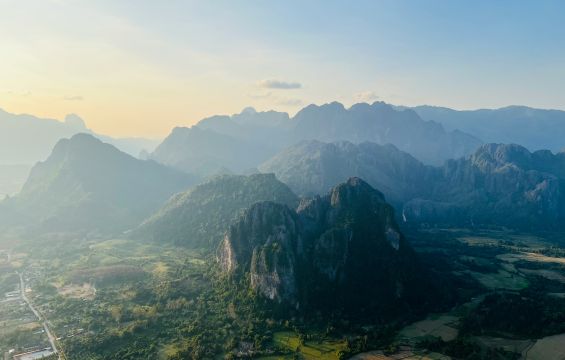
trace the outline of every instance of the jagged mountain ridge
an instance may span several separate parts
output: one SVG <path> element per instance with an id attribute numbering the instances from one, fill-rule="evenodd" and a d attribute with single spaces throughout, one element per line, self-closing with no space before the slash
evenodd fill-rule
<path id="1" fill-rule="evenodd" d="M 272 111 L 266 112 L 257 112 L 252 109 L 246 109 L 242 113 L 231 116 L 217 116 L 205 119 L 190 128 L 176 128 L 150 156 L 157 161 L 187 171 L 207 175 L 214 174 L 219 168 L 226 168 L 239 173 L 249 168 L 254 168 L 282 149 L 303 140 L 338 141 L 346 140 L 355 143 L 370 141 L 382 144 L 391 143 L 425 162 L 440 163 L 449 158 L 467 155 L 481 144 L 480 140 L 458 131 L 446 132 L 440 124 L 423 121 L 413 110 L 398 110 L 387 104 L 377 102 L 373 104 L 357 104 L 346 110 L 342 104 L 335 102 L 319 106 L 310 104 L 291 118 L 287 114 Z"/>
<path id="2" fill-rule="evenodd" d="M 335 187 L 328 195 L 303 200 L 295 212 L 284 205 L 268 202 L 257 203 L 245 212 L 236 223 L 232 224 L 218 250 L 218 259 L 223 271 L 233 277 L 249 276 L 251 289 L 263 297 L 276 303 L 302 309 L 333 310 L 341 308 L 348 312 L 373 314 L 377 313 L 384 317 L 393 316 L 407 307 L 423 307 L 429 299 L 422 295 L 422 288 L 430 284 L 426 278 L 424 270 L 420 268 L 416 255 L 405 240 L 395 221 L 393 208 L 385 202 L 383 195 L 359 178 L 353 178 Z"/>
<path id="3" fill-rule="evenodd" d="M 446 132 L 441 124 L 431 121 L 423 121 L 416 112 L 409 109 L 396 109 L 392 106 L 383 102 L 375 102 L 370 105 L 366 103 L 356 104 L 347 109 L 337 101 L 323 106 L 310 105 L 298 112 L 293 119 L 296 124 L 293 130 L 293 140 L 318 140 L 326 142 L 349 141 L 354 143 L 373 142 L 380 144 L 392 144 L 401 150 L 409 153 L 424 163 L 439 164 L 450 158 L 457 158 L 471 153 L 481 144 L 481 140 L 459 131 Z"/>
<path id="4" fill-rule="evenodd" d="M 472 225 L 479 224 L 504 225 L 511 227 L 560 228 L 565 217 L 565 180 L 564 176 L 565 162 L 565 154 L 556 154 L 542 150 L 531 153 L 524 147 L 513 144 L 485 144 L 469 158 L 448 161 L 440 170 L 440 174 L 431 186 L 431 195 L 426 199 L 414 199 L 405 204 L 403 213 L 408 221 L 427 222 L 437 222 Z"/>
<path id="5" fill-rule="evenodd" d="M 565 153 L 554 154 L 549 151 L 537 151 L 532 153 L 520 145 L 489 144 L 483 145 L 472 156 L 448 161 L 441 167 L 427 166 L 405 153 L 393 147 L 367 143 L 357 145 L 343 142 L 327 144 L 313 141 L 299 144 L 283 151 L 261 166 L 262 170 L 272 172 L 299 194 L 324 193 L 328 187 L 343 181 L 350 175 L 363 177 L 373 186 L 380 189 L 399 211 L 407 222 L 426 222 L 463 225 L 484 224 L 530 227 L 550 226 L 558 227 L 565 215 L 565 184 Z"/>
<path id="6" fill-rule="evenodd" d="M 89 134 L 78 134 L 70 138 L 59 141 L 46 161 L 38 163 L 33 167 L 23 188 L 19 194 L 0 203 L 1 210 L 9 213 L 12 219 L 18 219 L 17 224 L 27 224 L 29 229 L 46 232 L 59 232 L 72 231 L 87 232 L 91 231 L 104 232 L 124 231 L 137 224 L 157 208 L 174 193 L 186 189 L 196 181 L 194 177 L 151 161 L 142 161 L 120 151 L 113 146 L 102 142 Z"/>

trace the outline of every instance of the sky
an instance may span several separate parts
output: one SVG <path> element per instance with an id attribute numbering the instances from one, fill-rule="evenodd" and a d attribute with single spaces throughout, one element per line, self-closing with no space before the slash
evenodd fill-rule
<path id="1" fill-rule="evenodd" d="M 445 106 L 459 109 L 492 108 L 514 105 L 565 109 L 565 1 L 487 0 L 461 1 L 436 0 L 296 1 L 241 1 L 49 0 L 0 0 L 0 108 L 10 112 L 60 119 L 69 113 L 77 113 L 95 132 L 118 136 L 164 137 L 175 126 L 190 125 L 209 115 L 238 113 L 245 107 L 294 113 L 307 104 L 339 101 L 345 104 L 379 101 L 411 106 L 425 104 Z"/>

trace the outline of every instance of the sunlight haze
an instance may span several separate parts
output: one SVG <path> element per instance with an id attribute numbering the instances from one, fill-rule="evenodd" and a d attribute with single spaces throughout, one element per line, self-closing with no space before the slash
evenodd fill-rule
<path id="1" fill-rule="evenodd" d="M 565 108 L 565 48 L 562 43 L 565 36 L 565 6 L 559 1 L 514 2 L 507 1 L 468 3 L 433 1 L 362 1 L 353 3 L 333 1 L 285 2 L 276 4 L 257 1 L 230 2 L 167 1 L 163 4 L 147 1 L 82 1 L 78 0 L 24 1 L 1 0 L 0 17 L 0 108 L 13 113 L 28 113 L 43 117 L 62 119 L 69 113 L 78 113 L 94 131 L 116 136 L 140 136 L 162 139 L 175 125 L 190 125 L 209 115 L 238 113 L 248 105 L 263 111 L 273 109 L 293 113 L 308 104 L 339 101 L 347 105 L 378 100 L 404 105 L 432 104 L 462 109 L 499 107 L 520 104 L 544 108 Z"/>

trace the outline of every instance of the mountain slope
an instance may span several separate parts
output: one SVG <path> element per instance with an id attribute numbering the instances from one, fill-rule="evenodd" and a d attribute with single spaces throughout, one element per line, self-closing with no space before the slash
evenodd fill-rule
<path id="1" fill-rule="evenodd" d="M 303 201 L 296 212 L 283 205 L 269 202 L 255 204 L 243 214 L 239 220 L 230 227 L 218 251 L 218 259 L 223 270 L 235 278 L 250 276 L 250 288 L 259 295 L 276 303 L 307 311 L 333 311 L 339 309 L 349 314 L 385 318 L 395 317 L 405 311 L 426 307 L 430 299 L 423 290 L 430 285 L 425 270 L 420 267 L 416 256 L 400 232 L 394 218 L 392 207 L 384 201 L 383 195 L 358 178 L 353 178 L 335 187 L 327 195 Z"/>
<path id="2" fill-rule="evenodd" d="M 151 155 L 151 159 L 186 172 L 207 176 L 216 174 L 226 168 L 231 171 L 240 172 L 256 166 L 274 153 L 264 145 L 247 141 L 211 130 L 203 129 L 197 126 L 189 128 L 175 128 L 172 132 L 156 149 Z"/>
<path id="3" fill-rule="evenodd" d="M 256 174 L 251 176 L 231 175 L 219 176 L 186 192 L 175 195 L 155 214 L 144 222 L 140 227 L 133 232 L 132 236 L 149 239 L 161 242 L 170 242 L 194 247 L 215 248 L 220 241 L 223 234 L 228 228 L 231 221 L 238 217 L 242 211 L 256 202 L 269 200 L 281 203 L 293 207 L 298 204 L 298 199 L 287 186 L 277 180 L 273 174 Z"/>
<path id="4" fill-rule="evenodd" d="M 282 151 L 266 162 L 259 166 L 260 171 L 274 173 L 280 180 L 289 185 L 294 192 L 301 195 L 323 194 L 339 183 L 344 181 L 353 176 L 362 178 L 372 186 L 381 190 L 388 200 L 396 204 L 426 193 L 427 178 L 433 170 L 408 154 L 399 150 L 392 145 L 382 145 L 366 142 L 356 145 L 349 142 L 323 143 L 318 141 L 304 141 Z"/>
<path id="5" fill-rule="evenodd" d="M 34 166 L 21 192 L 16 196 L 1 203 L 2 208 L 37 230 L 61 232 L 68 231 L 99 231 L 104 232 L 123 231 L 136 224 L 157 208 L 174 193 L 187 188 L 195 181 L 192 177 L 151 161 L 138 160 L 99 140 L 88 134 L 78 134 L 69 139 L 60 140 L 47 160 Z"/>

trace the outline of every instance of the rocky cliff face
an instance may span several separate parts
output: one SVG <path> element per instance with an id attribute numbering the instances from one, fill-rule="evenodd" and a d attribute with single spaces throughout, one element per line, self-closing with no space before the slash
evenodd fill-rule
<path id="1" fill-rule="evenodd" d="M 512 144 L 485 144 L 469 157 L 446 161 L 443 166 L 434 167 L 424 165 L 414 158 L 390 145 L 384 146 L 372 143 L 356 144 L 345 142 L 327 144 L 315 141 L 301 143 L 285 150 L 261 166 L 260 170 L 273 172 L 299 194 L 321 194 L 350 175 L 361 177 L 373 186 L 383 191 L 388 201 L 398 209 L 403 221 L 415 223 L 441 223 L 449 225 L 500 225 L 512 227 L 560 227 L 565 217 L 565 154 L 542 151 L 531 152 L 521 146 Z"/>
<path id="2" fill-rule="evenodd" d="M 327 195 L 302 201 L 295 212 L 285 206 L 272 203 L 260 203 L 251 207 L 228 231 L 218 251 L 218 259 L 224 271 L 233 276 L 249 276 L 252 289 L 264 297 L 278 302 L 304 308 L 329 309 L 340 307 L 355 311 L 382 311 L 394 302 L 407 303 L 412 301 L 423 284 L 427 283 L 425 272 L 420 269 L 415 255 L 404 239 L 395 222 L 392 207 L 384 201 L 383 195 L 358 178 L 351 178 L 346 182 L 335 187 Z"/>
<path id="3" fill-rule="evenodd" d="M 220 263 L 225 272 L 233 273 L 248 271 L 250 275 L 251 287 L 259 293 L 272 300 L 296 303 L 297 299 L 299 264 L 304 253 L 300 222 L 296 214 L 286 206 L 271 202 L 262 202 L 254 205 L 244 214 L 236 224 L 232 225 L 220 247 L 219 252 Z"/>
<path id="4" fill-rule="evenodd" d="M 526 149 L 518 145 L 486 144 L 468 159 L 450 160 L 440 170 L 435 182 L 431 184 L 431 194 L 426 198 L 415 198 L 404 205 L 404 216 L 409 221 L 423 221 L 453 223 L 486 223 L 511 226 L 558 226 L 560 221 L 565 215 L 565 184 L 560 169 L 565 167 L 561 156 L 542 151 L 531 153 Z"/>

